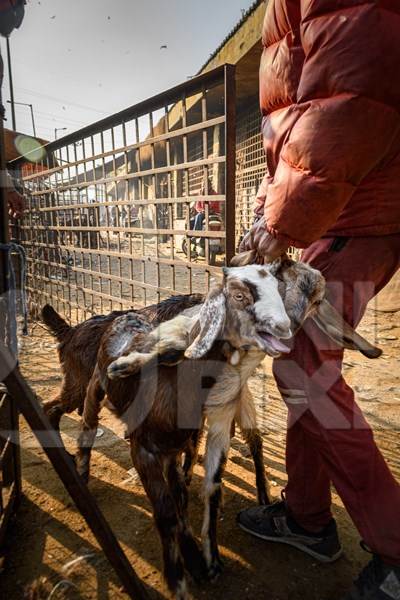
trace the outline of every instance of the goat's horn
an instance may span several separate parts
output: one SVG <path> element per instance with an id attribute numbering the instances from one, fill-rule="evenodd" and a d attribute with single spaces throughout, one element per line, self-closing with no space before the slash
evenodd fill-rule
<path id="1" fill-rule="evenodd" d="M 231 259 L 230 266 L 233 267 L 240 267 L 255 263 L 257 258 L 257 250 L 252 250 L 250 251 L 243 252 L 236 255 Z"/>

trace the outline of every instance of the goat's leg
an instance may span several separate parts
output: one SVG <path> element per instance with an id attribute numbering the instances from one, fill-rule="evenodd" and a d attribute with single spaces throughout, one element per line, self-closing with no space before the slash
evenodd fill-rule
<path id="1" fill-rule="evenodd" d="M 199 446 L 202 438 L 203 431 L 204 425 L 204 420 L 200 429 L 193 432 L 191 436 L 185 451 L 183 465 L 183 470 L 186 484 L 189 486 L 191 482 L 193 474 L 194 467 L 197 461 L 198 457 Z"/>
<path id="2" fill-rule="evenodd" d="M 60 431 L 60 422 L 63 415 L 71 412 L 83 404 L 84 396 L 78 387 L 70 385 L 70 381 L 67 377 L 63 384 L 59 394 L 52 400 L 43 403 L 43 409 L 52 427 L 58 435 L 59 445 L 62 449 L 64 446 Z M 72 459 L 75 460 L 74 456 L 68 452 Z"/>
<path id="3" fill-rule="evenodd" d="M 64 414 L 73 412 L 75 410 L 80 411 L 83 406 L 86 390 L 85 382 L 77 382 L 73 380 L 71 375 L 67 374 L 58 395 L 54 399 L 47 402 L 43 402 L 43 409 L 49 419 L 52 426 L 56 431 L 59 431 L 61 418 Z"/>
<path id="4" fill-rule="evenodd" d="M 155 522 L 160 536 L 163 550 L 164 576 L 170 590 L 174 593 L 177 600 L 187 600 L 188 597 L 184 566 L 179 547 L 179 518 L 177 514 L 177 510 L 173 496 L 165 478 L 163 466 L 155 455 L 149 452 L 141 446 L 137 446 L 131 437 L 131 452 L 133 464 L 139 475 L 144 488 L 153 508 Z"/>
<path id="5" fill-rule="evenodd" d="M 209 569 L 209 575 L 212 580 L 219 575 L 222 569 L 222 562 L 219 555 L 217 540 L 217 526 L 219 511 L 222 499 L 222 478 L 228 455 L 230 444 L 231 423 L 234 415 L 229 406 L 222 410 L 218 410 L 214 413 L 209 410 L 207 414 L 208 428 L 205 461 L 205 508 L 202 531 L 203 552 Z"/>
<path id="6" fill-rule="evenodd" d="M 246 383 L 243 387 L 237 402 L 237 409 L 235 419 L 239 425 L 245 441 L 248 445 L 253 459 L 255 470 L 258 501 L 260 505 L 270 505 L 269 487 L 265 469 L 263 454 L 263 442 L 261 434 L 257 426 L 256 411 L 254 404 L 253 397 Z"/>
<path id="7" fill-rule="evenodd" d="M 178 539 L 181 552 L 185 566 L 194 579 L 198 582 L 202 581 L 207 575 L 207 565 L 194 537 L 190 526 L 188 512 L 188 493 L 183 472 L 180 463 L 179 464 L 174 456 L 169 462 L 167 469 L 167 478 L 170 489 L 174 499 L 178 517 Z"/>
<path id="8" fill-rule="evenodd" d="M 83 414 L 81 424 L 81 431 L 78 438 L 78 451 L 76 457 L 76 466 L 79 473 L 87 483 L 89 478 L 91 451 L 95 440 L 99 418 L 100 406 L 105 394 L 100 382 L 100 375 L 97 365 L 88 386 L 84 406 Z"/>
<path id="9" fill-rule="evenodd" d="M 245 441 L 248 445 L 253 459 L 255 469 L 257 493 L 258 501 L 260 505 L 269 505 L 271 502 L 270 498 L 268 481 L 266 474 L 263 453 L 263 440 L 260 431 L 256 428 L 252 429 L 241 429 Z"/>
<path id="10" fill-rule="evenodd" d="M 151 364 L 161 364 L 169 366 L 175 365 L 182 361 L 184 357 L 184 353 L 190 344 L 189 333 L 193 324 L 193 319 L 181 316 L 161 324 L 149 335 L 149 346 L 141 351 L 135 350 L 127 355 L 118 358 L 109 364 L 107 372 L 109 379 L 125 378 L 138 372 Z"/>
<path id="11" fill-rule="evenodd" d="M 65 412 L 62 407 L 61 392 L 56 398 L 50 401 L 43 403 L 43 409 L 49 420 L 51 425 L 55 431 L 59 432 L 60 426 L 60 422 L 61 418 Z"/>

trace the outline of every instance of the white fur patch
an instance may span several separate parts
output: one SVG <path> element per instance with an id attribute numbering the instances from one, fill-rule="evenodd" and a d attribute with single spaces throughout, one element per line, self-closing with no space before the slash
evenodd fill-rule
<path id="1" fill-rule="evenodd" d="M 107 348 L 110 355 L 117 357 L 122 355 L 132 341 L 132 333 L 129 331 L 120 333 L 122 334 L 112 336 L 112 342 L 109 342 Z"/>
<path id="2" fill-rule="evenodd" d="M 242 267 L 230 268 L 225 271 L 228 275 L 240 280 L 246 285 L 246 280 L 256 288 L 258 295 L 253 307 L 257 319 L 260 323 L 265 322 L 266 329 L 277 337 L 282 338 L 287 338 L 291 337 L 290 320 L 286 312 L 283 301 L 278 289 L 278 281 L 273 274 L 274 269 L 274 265 L 253 265 L 255 264 Z"/>

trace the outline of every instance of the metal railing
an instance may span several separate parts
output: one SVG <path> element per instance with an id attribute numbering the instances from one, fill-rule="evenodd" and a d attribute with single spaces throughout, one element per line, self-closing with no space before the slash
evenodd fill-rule
<path id="1" fill-rule="evenodd" d="M 235 245 L 235 89 L 234 67 L 225 65 L 47 145 L 45 158 L 21 177 L 29 206 L 20 228 L 20 240 L 27 253 L 28 289 L 31 307 L 36 310 L 49 302 L 73 322 L 97 313 L 149 304 L 175 293 L 206 292 L 211 276 L 233 256 Z"/>

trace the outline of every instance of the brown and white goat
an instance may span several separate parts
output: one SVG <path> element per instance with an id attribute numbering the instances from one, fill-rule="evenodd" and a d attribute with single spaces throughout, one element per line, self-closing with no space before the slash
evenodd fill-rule
<path id="1" fill-rule="evenodd" d="M 42 319 L 58 341 L 58 352 L 63 378 L 61 388 L 55 399 L 44 404 L 45 411 L 53 427 L 58 430 L 62 415 L 77 410 L 79 414 L 82 414 L 87 387 L 95 369 L 100 342 L 103 335 L 115 319 L 132 311 L 114 311 L 107 315 L 100 315 L 92 317 L 77 325 L 72 327 L 49 305 L 45 305 L 42 310 Z M 199 294 L 173 296 L 159 303 L 136 311 L 148 324 L 154 327 L 160 323 L 171 319 L 185 310 L 200 304 L 204 301 L 204 296 Z"/>
<path id="2" fill-rule="evenodd" d="M 301 325 L 303 318 L 324 304 L 324 280 L 318 272 L 305 265 L 288 264 L 280 280 L 276 277 L 283 265 L 253 266 L 224 270 L 224 282 L 213 288 L 197 315 L 192 309 L 153 330 L 134 313 L 116 319 L 102 338 L 96 368 L 88 388 L 83 415 L 83 430 L 79 440 L 78 469 L 84 477 L 88 475 L 90 452 L 97 427 L 101 402 L 105 392 L 117 415 L 126 423 L 131 443 L 132 459 L 152 504 L 163 547 L 165 576 L 170 588 L 179 597 L 185 597 L 184 565 L 196 579 L 204 572 L 203 560 L 190 529 L 187 512 L 187 491 L 181 467 L 182 455 L 193 436 L 202 426 L 205 417 L 208 425 L 205 461 L 205 511 L 202 531 L 203 549 L 209 576 L 214 577 L 221 569 L 217 540 L 217 519 L 222 490 L 221 482 L 230 444 L 231 422 L 236 421 L 250 438 L 257 432 L 254 404 L 246 386 L 247 379 L 267 354 L 276 356 L 289 350 L 278 338 L 291 337 L 290 324 L 281 296 L 286 299 L 295 326 Z M 374 349 L 341 321 L 339 330 L 337 320 L 334 327 L 331 315 L 329 332 L 343 343 L 373 354 Z M 266 483 L 260 445 L 254 453 L 260 458 L 259 472 Z M 296 270 L 301 281 L 295 298 L 294 275 Z"/>
<path id="3" fill-rule="evenodd" d="M 247 395 L 240 393 L 248 378 L 267 353 L 275 356 L 290 350 L 277 338 L 291 338 L 290 321 L 286 313 L 275 276 L 276 266 L 254 266 L 226 269 L 223 282 L 212 289 L 197 315 L 182 315 L 160 326 L 157 332 L 163 332 L 172 350 L 176 350 L 174 342 L 177 332 L 185 330 L 189 336 L 185 349 L 186 358 L 174 366 L 164 366 L 162 362 L 176 363 L 183 354 L 178 348 L 178 354 L 163 353 L 157 370 L 149 359 L 145 368 L 131 377 L 108 379 L 108 368 L 121 354 L 144 353 L 156 343 L 148 325 L 135 313 L 117 318 L 102 337 L 97 359 L 97 365 L 88 387 L 83 414 L 83 430 L 80 436 L 77 466 L 80 473 L 87 478 L 90 452 L 98 423 L 98 417 L 104 393 L 120 419 L 125 423 L 131 444 L 132 460 L 152 504 L 163 547 L 165 577 L 170 588 L 179 597 L 186 597 L 184 566 L 196 579 L 206 572 L 204 559 L 191 532 L 187 511 L 187 490 L 181 466 L 183 454 L 194 433 L 201 429 L 205 416 L 208 426 L 205 462 L 205 514 L 202 531 L 204 555 L 209 576 L 214 577 L 219 573 L 221 565 L 216 537 L 217 517 L 221 494 L 221 480 L 230 444 L 231 423 L 235 420 L 245 431 L 247 422 L 254 424 L 255 415 L 248 416 Z"/>

